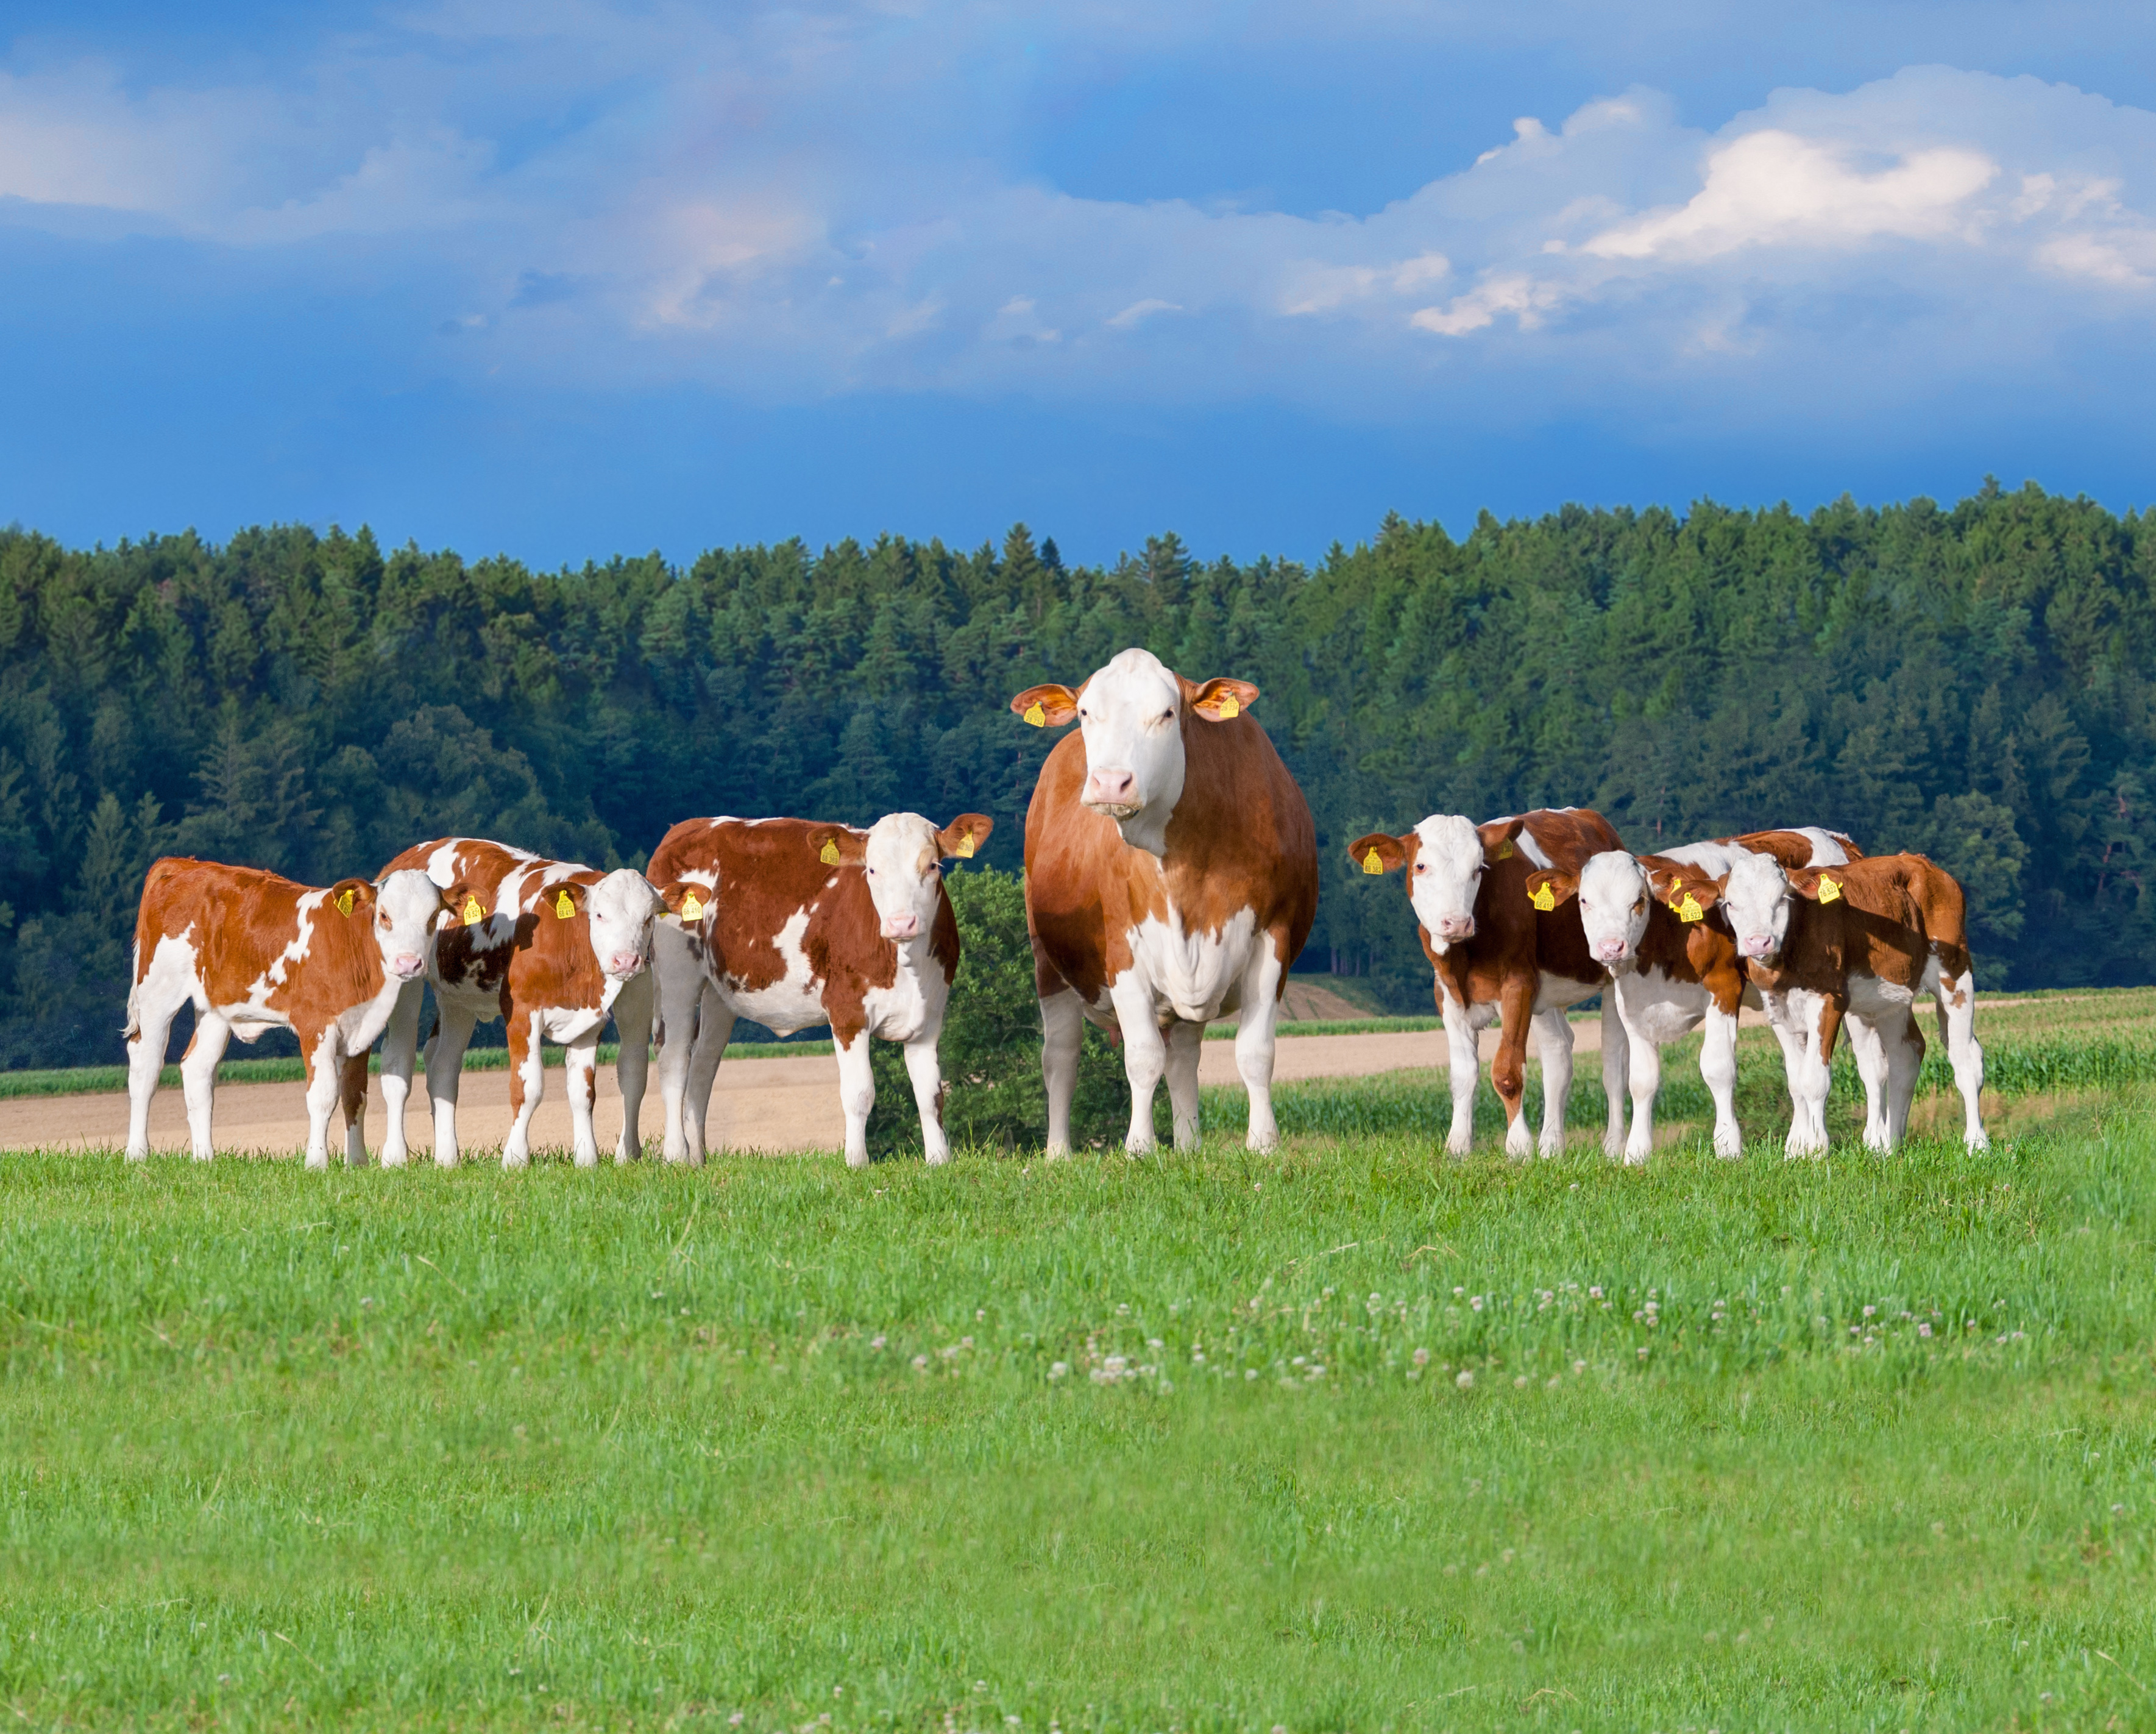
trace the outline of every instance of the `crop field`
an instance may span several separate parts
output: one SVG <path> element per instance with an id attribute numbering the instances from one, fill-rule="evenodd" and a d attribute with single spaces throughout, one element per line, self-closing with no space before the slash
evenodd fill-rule
<path id="1" fill-rule="evenodd" d="M 950 1167 L 731 1156 L 703 1169 L 301 1171 L 295 1163 L 13 1154 L 0 1161 L 0 1698 L 24 1727 L 489 1726 L 961 1731 L 2156 1728 L 2156 993 L 2055 996 L 1984 1011 L 1993 1149 L 1964 1153 L 1952 1095 L 1920 1100 L 1917 1138 L 1890 1158 L 1855 1147 L 1861 1100 L 1838 1080 L 1830 1159 L 1785 1163 L 1777 1056 L 1748 1033 L 1740 1064 L 1744 1160 L 1707 1153 L 1696 1068 L 1671 1054 L 1657 1157 L 1642 1171 L 1604 1161 L 1594 1061 L 1584 1056 L 1565 1157 L 1507 1162 L 1491 1111 L 1470 1159 L 1437 1151 L 1443 1081 L 1422 1073 L 1283 1089 L 1281 1151 L 1243 1152 L 1237 1096 L 1211 1098 L 1204 1148 L 1151 1159 L 961 1155 Z"/>

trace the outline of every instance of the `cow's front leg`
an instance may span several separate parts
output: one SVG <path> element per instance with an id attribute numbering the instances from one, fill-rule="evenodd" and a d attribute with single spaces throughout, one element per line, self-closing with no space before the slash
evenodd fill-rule
<path id="1" fill-rule="evenodd" d="M 1808 1005 L 1798 1001 L 1792 1007 L 1801 1012 L 1799 1027 L 1803 1040 L 1789 1152 L 1793 1156 L 1823 1155 L 1830 1147 L 1825 1114 L 1831 1084 L 1831 1060 L 1842 1017 L 1842 1008 L 1827 996 L 1815 996 Z"/>
<path id="2" fill-rule="evenodd" d="M 1272 1077 L 1276 1057 L 1280 989 L 1284 965 L 1280 949 L 1281 941 L 1261 934 L 1254 965 L 1245 973 L 1235 1043 L 1237 1067 L 1248 1095 L 1247 1149 L 1266 1152 L 1278 1146 L 1279 1130 L 1272 1099 Z M 1192 1078 L 1194 1099 L 1198 1052 L 1193 1048 Z"/>
<path id="3" fill-rule="evenodd" d="M 364 1127 L 368 1080 L 368 1053 L 363 1050 L 345 1056 L 340 1068 L 340 1099 L 346 1123 L 346 1161 L 348 1167 L 364 1167 L 367 1162 Z"/>
<path id="4" fill-rule="evenodd" d="M 506 1019 L 510 1063 L 512 1123 L 503 1148 L 502 1165 L 506 1171 L 529 1166 L 531 1126 L 543 1096 L 544 1063 L 542 1019 L 538 1013 L 519 1015 L 513 1011 Z"/>
<path id="5" fill-rule="evenodd" d="M 617 1080 L 622 1102 L 623 1122 L 614 1155 L 618 1164 L 626 1164 L 641 1158 L 640 1109 L 646 1086 L 649 1059 L 649 1040 L 656 992 L 654 970 L 648 969 L 623 985 L 614 1001 L 613 1013 L 619 1048 L 617 1063 Z"/>
<path id="6" fill-rule="evenodd" d="M 1645 1032 L 1633 1032 L 1628 1025 L 1625 1038 L 1628 1047 L 1627 1077 L 1630 1105 L 1630 1129 L 1623 1149 L 1623 1161 L 1629 1165 L 1641 1165 L 1647 1162 L 1652 1155 L 1655 1109 L 1662 1075 L 1661 1046 Z M 1623 983 L 1612 983 L 1611 993 L 1622 993 Z"/>
<path id="7" fill-rule="evenodd" d="M 1450 1093 L 1450 1124 L 1446 1146 L 1449 1154 L 1464 1157 L 1471 1147 L 1474 1098 L 1479 1083 L 1480 1067 L 1477 1037 L 1468 1004 L 1440 988 L 1439 1004 L 1445 1032 Z"/>
<path id="8" fill-rule="evenodd" d="M 1042 1069 L 1047 1099 L 1048 1122 L 1045 1155 L 1050 1158 L 1066 1157 L 1070 1152 L 1070 1119 L 1083 1036 L 1084 1009 L 1077 992 L 1066 988 L 1039 1001 L 1042 1026 Z"/>
<path id="9" fill-rule="evenodd" d="M 434 1160 L 439 1168 L 453 1168 L 458 1165 L 460 1155 L 458 1139 L 457 1106 L 465 1054 L 475 1025 L 475 1016 L 462 1006 L 444 1000 L 438 1001 L 438 1021 L 435 1032 L 426 1047 L 425 1077 L 434 1119 Z"/>
<path id="10" fill-rule="evenodd" d="M 1939 1031 L 1949 1056 L 1958 1091 L 1964 1099 L 1965 1113 L 1964 1142 L 1969 1150 L 1988 1150 L 1990 1143 L 1981 1120 L 1980 1097 L 1984 1078 L 1984 1051 L 1974 1035 L 1974 985 L 1972 969 L 1956 979 L 1942 979 L 1938 988 Z"/>
<path id="11" fill-rule="evenodd" d="M 1199 1068 L 1204 1025 L 1178 1020 L 1166 1031 L 1166 1079 L 1169 1098 L 1174 1147 L 1182 1151 L 1197 1147 L 1200 1141 L 1200 1116 Z"/>
<path id="12" fill-rule="evenodd" d="M 929 1165 L 938 1165 L 948 1162 L 951 1152 L 942 1119 L 942 1087 L 936 1032 L 931 1032 L 904 1045 L 905 1059 L 921 1124 L 925 1159 Z"/>
<path id="13" fill-rule="evenodd" d="M 580 1168 L 595 1167 L 599 1159 L 593 1118 L 598 1030 L 595 1027 L 588 1036 L 578 1038 L 567 1047 L 565 1061 L 565 1085 L 572 1120 L 574 1162 Z"/>
<path id="14" fill-rule="evenodd" d="M 384 1167 L 402 1167 L 409 1160 L 405 1119 L 418 1045 L 418 1031 L 425 990 L 424 980 L 416 980 L 401 988 L 385 1027 L 381 1048 L 380 1083 L 384 1099 L 386 1124 L 380 1159 Z"/>
<path id="15" fill-rule="evenodd" d="M 1630 1068 L 1630 1038 L 1623 1021 L 1617 982 L 1613 980 L 1604 994 L 1601 1011 L 1601 1057 L 1606 1116 L 1604 1151 L 1606 1157 L 1617 1158 L 1625 1150 L 1625 1109 Z"/>
<path id="16" fill-rule="evenodd" d="M 310 1125 L 304 1162 L 309 1170 L 326 1170 L 328 1165 L 327 1137 L 330 1121 L 342 1093 L 343 1056 L 338 1028 L 333 1024 L 318 1032 L 296 1030 L 307 1057 L 308 1083 L 305 1096 Z"/>
<path id="17" fill-rule="evenodd" d="M 1155 1093 L 1166 1069 L 1167 1047 L 1149 991 L 1131 972 L 1126 972 L 1110 990 L 1124 1042 L 1125 1068 L 1132 1100 L 1125 1148 L 1132 1156 L 1149 1153 L 1155 1146 L 1152 1112 Z"/>
<path id="18" fill-rule="evenodd" d="M 1732 1160 L 1742 1155 L 1742 1135 L 1734 1106 L 1738 1018 L 1736 1013 L 1724 1013 L 1710 1003 L 1705 1016 L 1705 1028 L 1700 1060 L 1700 1071 L 1714 1103 L 1716 1117 L 1712 1148 L 1718 1157 Z"/>
<path id="19" fill-rule="evenodd" d="M 1537 1014 L 1533 1021 L 1543 1070 L 1545 1099 L 1538 1153 L 1546 1158 L 1561 1155 L 1564 1150 L 1566 1113 L 1573 1068 L 1573 1037 L 1568 1018 L 1562 1008 Z"/>
<path id="20" fill-rule="evenodd" d="M 1507 1124 L 1505 1148 L 1508 1156 L 1522 1159 L 1532 1154 L 1532 1138 L 1523 1116 L 1526 1046 L 1537 982 L 1532 976 L 1507 981 L 1500 990 L 1501 1031 L 1497 1052 L 1491 1066 L 1492 1083 L 1504 1107 Z"/>
<path id="21" fill-rule="evenodd" d="M 841 1104 L 845 1126 L 844 1158 L 850 1168 L 860 1169 L 870 1165 L 865 1132 L 876 1095 L 870 1043 L 872 1038 L 865 1028 L 856 1032 L 850 1043 L 835 1042 L 839 1066 Z"/>

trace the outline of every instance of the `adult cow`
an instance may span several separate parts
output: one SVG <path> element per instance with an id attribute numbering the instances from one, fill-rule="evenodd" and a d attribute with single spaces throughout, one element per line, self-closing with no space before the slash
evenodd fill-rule
<path id="1" fill-rule="evenodd" d="M 290 1028 L 298 1038 L 307 1073 L 308 1167 L 327 1166 L 327 1128 L 347 1056 L 357 1058 L 363 1083 L 367 1050 L 382 1032 L 403 989 L 423 975 L 446 896 L 421 872 L 391 872 L 377 884 L 357 878 L 311 888 L 264 870 L 166 857 L 148 869 L 138 912 L 126 1027 L 131 1105 L 127 1158 L 138 1160 L 148 1154 L 148 1114 L 164 1061 L 172 1022 L 182 1006 L 192 1002 L 198 1021 L 181 1068 L 194 1157 L 206 1161 L 213 1155 L 212 1113 L 217 1067 L 232 1036 L 251 1044 L 268 1028 Z M 346 1162 L 365 1162 L 362 1125 L 347 1114 Z"/>
<path id="2" fill-rule="evenodd" d="M 965 813 L 942 828 L 916 813 L 886 815 L 867 830 L 798 819 L 693 819 L 674 826 L 653 854 L 649 872 L 668 885 L 682 920 L 658 924 L 654 967 L 661 1027 L 659 1059 L 667 1159 L 701 1164 L 711 1089 L 737 1019 L 747 1016 L 783 1034 L 828 1023 L 836 1047 L 848 1165 L 867 1165 L 866 1126 L 875 1094 L 870 1039 L 901 1042 L 921 1119 L 927 1161 L 947 1161 L 937 1042 L 960 954 L 960 936 L 941 869 L 945 858 L 972 858 L 993 831 L 992 818 Z M 619 1011 L 625 1118 L 634 1126 L 642 1094 L 650 1000 L 644 998 L 641 1025 L 629 1008 Z"/>
<path id="3" fill-rule="evenodd" d="M 1447 1150 L 1464 1155 L 1471 1145 L 1473 1099 L 1480 1073 L 1476 1032 L 1496 1021 L 1502 1030 L 1491 1078 L 1507 1115 L 1507 1155 L 1524 1158 L 1532 1148 L 1522 1111 L 1527 1037 L 1532 1024 L 1540 1033 L 1545 1098 L 1539 1150 L 1546 1156 L 1562 1153 L 1573 1041 L 1565 1009 L 1607 988 L 1606 973 L 1589 951 L 1576 907 L 1530 900 L 1529 875 L 1553 868 L 1575 872 L 1595 853 L 1622 846 L 1607 820 L 1589 809 L 1540 810 L 1476 825 L 1461 816 L 1435 815 L 1400 836 L 1373 832 L 1349 846 L 1350 858 L 1368 875 L 1403 870 L 1446 1033 L 1453 1105 Z M 1622 1143 L 1626 1052 L 1612 1001 L 1604 999 L 1602 1064 L 1609 1108 L 1604 1150 L 1614 1155 Z"/>
<path id="4" fill-rule="evenodd" d="M 1720 886 L 1739 954 L 1777 1029 L 1787 1031 L 1797 1050 L 1788 1154 L 1810 1156 L 1828 1148 L 1825 1113 L 1834 1047 L 1842 1025 L 1869 1032 L 1878 1046 L 1881 1084 L 1868 1107 L 1864 1142 L 1873 1150 L 1892 1150 L 1902 1139 L 1926 1047 L 1912 1014 L 1917 997 L 1932 996 L 1965 1111 L 1964 1142 L 1972 1150 L 1989 1148 L 1979 1112 L 1984 1054 L 1974 1034 L 1975 987 L 1967 943 L 1964 892 L 1953 876 L 1921 856 L 1906 854 L 1855 861 L 1840 867 L 1786 869 L 1769 856 L 1746 854 L 1735 862 Z"/>
<path id="5" fill-rule="evenodd" d="M 1628 1083 L 1633 1114 L 1623 1154 L 1627 1163 L 1643 1163 L 1652 1151 L 1654 1104 L 1661 1080 L 1661 1047 L 1706 1025 L 1699 1066 L 1717 1109 L 1712 1145 L 1717 1155 L 1732 1160 L 1742 1154 L 1742 1132 L 1735 1113 L 1736 1046 L 1741 1007 L 1761 1003 L 1743 975 L 1733 935 L 1717 909 L 1719 878 L 1741 853 L 1764 854 L 1790 867 L 1842 864 L 1861 855 L 1851 840 L 1840 834 L 1810 827 L 1747 834 L 1640 857 L 1619 850 L 1596 854 L 1576 873 L 1553 869 L 1529 876 L 1530 896 L 1563 903 L 1575 895 L 1590 954 L 1612 974 L 1611 990 L 1628 1042 Z"/>
<path id="6" fill-rule="evenodd" d="M 512 1125 L 502 1147 L 505 1168 L 529 1164 L 531 1123 L 543 1093 L 543 1043 L 564 1045 L 575 1162 L 588 1167 L 598 1160 L 593 1115 L 597 1047 L 601 1031 L 626 988 L 644 977 L 650 954 L 653 924 L 666 901 L 642 875 L 626 868 L 606 873 L 483 839 L 452 836 L 420 844 L 399 854 L 383 871 L 420 870 L 436 885 L 462 889 L 439 936 L 427 973 L 438 1000 L 439 1024 L 427 1047 L 426 1081 L 434 1110 L 435 1162 L 446 1168 L 459 1160 L 456 1109 L 464 1055 L 476 1023 L 500 1017 L 507 1024 Z M 414 1064 L 421 995 L 415 981 L 401 998 L 385 1035 L 381 1073 L 389 1125 L 382 1153 L 385 1166 L 405 1163 L 404 1113 Z M 633 1114 L 617 1147 L 618 1160 L 635 1154 Z M 363 1104 L 364 1073 L 354 1068 L 346 1092 Z"/>
<path id="7" fill-rule="evenodd" d="M 1306 800 L 1250 709 L 1260 694 L 1250 682 L 1218 677 L 1197 683 L 1170 670 L 1147 650 L 1123 651 L 1078 687 L 1038 685 L 1013 697 L 1011 709 L 1035 727 L 1081 726 L 1048 754 L 1029 808 L 1024 850 L 1026 901 L 1043 1024 L 1043 1069 L 1049 1098 L 1048 1154 L 1069 1153 L 1070 1112 L 1084 1021 L 1121 1034 L 1132 1104 L 1126 1148 L 1135 1155 L 1152 1149 L 1153 1092 L 1166 1073 L 1178 1149 L 1199 1138 L 1198 1061 L 1205 1024 L 1232 1012 L 1239 1017 L 1235 1059 L 1249 1096 L 1248 1147 L 1267 1150 L 1279 1138 L 1270 1091 L 1279 1005 L 1289 967 L 1307 939 L 1318 896 L 1315 830 Z"/>

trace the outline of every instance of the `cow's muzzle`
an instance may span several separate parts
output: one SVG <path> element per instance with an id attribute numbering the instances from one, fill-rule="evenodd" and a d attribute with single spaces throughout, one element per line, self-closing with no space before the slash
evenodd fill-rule
<path id="1" fill-rule="evenodd" d="M 625 979 L 639 972 L 644 966 L 644 959 L 640 953 L 631 950 L 615 952 L 608 964 L 608 973 L 618 978 Z"/>
<path id="2" fill-rule="evenodd" d="M 1134 816 L 1141 807 L 1134 773 L 1127 769 L 1096 769 L 1090 770 L 1081 796 L 1081 804 L 1122 819 Z"/>
<path id="3" fill-rule="evenodd" d="M 1772 935 L 1755 934 L 1745 935 L 1741 943 L 1741 950 L 1746 958 L 1763 960 L 1770 960 L 1776 954 L 1776 948 Z"/>
<path id="4" fill-rule="evenodd" d="M 880 928 L 884 937 L 896 941 L 908 941 L 918 937 L 921 930 L 920 918 L 911 911 L 883 916 Z"/>
<path id="5" fill-rule="evenodd" d="M 408 980 L 417 978 L 424 970 L 424 960 L 420 954 L 411 953 L 400 953 L 392 959 L 390 964 L 391 972 L 401 980 Z"/>
<path id="6" fill-rule="evenodd" d="M 1594 944 L 1594 954 L 1598 960 L 1608 964 L 1624 960 L 1630 954 L 1630 947 L 1626 939 L 1620 936 L 1608 936 L 1597 940 Z"/>
<path id="7" fill-rule="evenodd" d="M 1449 942 L 1473 939 L 1476 931 L 1476 922 L 1471 916 L 1440 918 L 1436 924 L 1436 936 Z"/>

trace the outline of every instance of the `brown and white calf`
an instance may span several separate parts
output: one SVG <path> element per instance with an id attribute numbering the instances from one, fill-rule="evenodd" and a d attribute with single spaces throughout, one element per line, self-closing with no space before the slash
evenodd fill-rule
<path id="1" fill-rule="evenodd" d="M 427 972 L 437 1000 L 439 1023 L 426 1050 L 426 1083 L 433 1104 L 435 1162 L 446 1168 L 459 1160 L 456 1108 L 464 1055 L 477 1021 L 505 1020 L 511 1064 L 511 1125 L 503 1146 L 505 1168 L 529 1163 L 531 1123 L 543 1093 L 543 1042 L 563 1044 L 575 1160 L 584 1167 L 598 1160 L 593 1117 L 597 1047 L 601 1031 L 626 989 L 645 976 L 654 919 L 665 901 L 642 875 L 626 868 L 606 873 L 481 839 L 452 837 L 419 845 L 398 856 L 384 871 L 418 870 L 437 886 L 461 888 L 454 908 L 443 920 Z M 400 1001 L 385 1035 L 381 1073 L 389 1125 L 382 1155 L 384 1165 L 401 1165 L 408 1158 L 403 1119 L 417 1050 L 421 994 L 415 981 Z M 636 1153 L 633 1113 L 616 1150 L 619 1161 Z M 363 1073 L 348 1079 L 363 1104 Z"/>
<path id="2" fill-rule="evenodd" d="M 1746 854 L 1735 861 L 1721 883 L 1722 897 L 1744 967 L 1775 1025 L 1797 1052 L 1792 1073 L 1793 1122 L 1786 1148 L 1791 1155 L 1816 1155 L 1828 1148 L 1825 1115 L 1834 1046 L 1844 1022 L 1874 1043 L 1878 1088 L 1871 1089 L 1864 1142 L 1873 1150 L 1892 1150 L 1903 1137 L 1925 1047 L 1912 1012 L 1918 996 L 1932 996 L 1965 1111 L 1964 1141 L 1972 1150 L 1989 1147 L 1979 1114 L 1984 1056 L 1974 1034 L 1975 988 L 1967 942 L 1964 894 L 1954 877 L 1922 856 L 1907 854 L 1853 861 L 1842 867 L 1788 869 L 1768 856 Z"/>
<path id="3" fill-rule="evenodd" d="M 653 854 L 648 871 L 666 887 L 681 921 L 658 924 L 654 972 L 660 1022 L 660 1071 L 667 1159 L 701 1163 L 711 1085 L 737 1018 L 748 1017 L 782 1034 L 828 1023 L 836 1047 L 848 1165 L 867 1165 L 866 1127 L 875 1095 L 870 1039 L 902 1043 L 930 1164 L 947 1161 L 938 1042 L 961 941 L 941 868 L 945 858 L 971 858 L 993 830 L 992 818 L 966 813 L 941 828 L 916 813 L 889 814 L 867 830 L 798 819 L 696 819 L 674 826 Z M 644 1089 L 642 1061 L 649 1028 L 650 998 L 618 1008 L 625 1118 L 633 1126 Z"/>
<path id="4" fill-rule="evenodd" d="M 1011 709 L 1035 727 L 1081 726 L 1047 756 L 1029 805 L 1025 840 L 1025 895 L 1043 1024 L 1043 1068 L 1049 1103 L 1048 1154 L 1065 1155 L 1084 1021 L 1121 1033 L 1132 1106 L 1125 1147 L 1135 1154 L 1152 1149 L 1153 1093 L 1165 1073 L 1178 1149 L 1199 1139 L 1199 1049 L 1209 1021 L 1237 1016 L 1236 1063 L 1249 1095 L 1248 1147 L 1265 1150 L 1278 1142 L 1270 1086 L 1279 1005 L 1289 966 L 1307 939 L 1319 886 L 1314 826 L 1306 801 L 1263 729 L 1249 713 L 1259 689 L 1238 679 L 1188 680 L 1142 649 L 1128 649 L 1074 690 L 1056 683 L 1031 687 L 1011 699 Z"/>
<path id="5" fill-rule="evenodd" d="M 1618 850 L 1596 855 L 1576 874 L 1554 871 L 1530 876 L 1530 894 L 1546 892 L 1560 903 L 1576 894 L 1590 954 L 1612 975 L 1611 990 L 1629 1043 L 1628 1076 L 1632 1115 L 1624 1154 L 1627 1163 L 1644 1163 L 1652 1150 L 1654 1103 L 1661 1078 L 1661 1047 L 1705 1024 L 1699 1066 L 1717 1109 L 1712 1147 L 1725 1159 L 1742 1155 L 1742 1132 L 1735 1112 L 1737 1035 L 1742 1006 L 1761 1002 L 1746 979 L 1727 919 L 1717 912 L 1719 878 L 1741 853 L 1764 854 L 1790 867 L 1836 865 L 1861 856 L 1852 841 L 1841 834 L 1808 828 L 1762 832 L 1693 844 L 1640 857 Z"/>
<path id="6" fill-rule="evenodd" d="M 1546 1156 L 1562 1153 L 1573 1042 L 1565 1009 L 1606 989 L 1606 973 L 1589 951 L 1575 905 L 1531 901 L 1528 876 L 1548 868 L 1576 873 L 1594 853 L 1622 846 L 1614 828 L 1590 809 L 1539 810 L 1477 826 L 1460 816 L 1432 815 L 1399 837 L 1375 832 L 1350 845 L 1350 857 L 1366 875 L 1402 870 L 1426 957 L 1433 965 L 1435 996 L 1445 1028 L 1453 1102 L 1448 1151 L 1464 1155 L 1471 1144 L 1473 1099 L 1479 1074 L 1476 1033 L 1495 1021 L 1502 1030 L 1491 1078 L 1507 1114 L 1507 1153 L 1525 1157 L 1533 1147 L 1522 1111 L 1527 1033 L 1531 1024 L 1539 1034 L 1545 1095 L 1540 1151 Z M 1604 1147 L 1614 1155 L 1622 1140 L 1625 1051 L 1613 1002 L 1605 997 L 1603 1011 L 1603 1068 L 1610 1113 Z"/>
<path id="7" fill-rule="evenodd" d="M 252 1043 L 266 1028 L 290 1028 L 298 1038 L 306 1069 L 309 1131 L 305 1160 L 311 1169 L 327 1166 L 327 1127 L 347 1057 L 357 1060 L 363 1085 L 367 1052 L 385 1027 L 403 989 L 423 976 L 445 894 L 418 872 L 390 872 L 376 883 L 350 878 L 327 888 L 310 888 L 263 870 L 168 857 L 149 867 L 139 907 L 126 1025 L 131 1107 L 127 1157 L 137 1160 L 148 1154 L 148 1117 L 175 1016 L 192 1002 L 198 1021 L 181 1068 L 194 1157 L 210 1159 L 215 1071 L 231 1037 Z M 347 1114 L 346 1161 L 365 1162 L 362 1125 Z"/>

